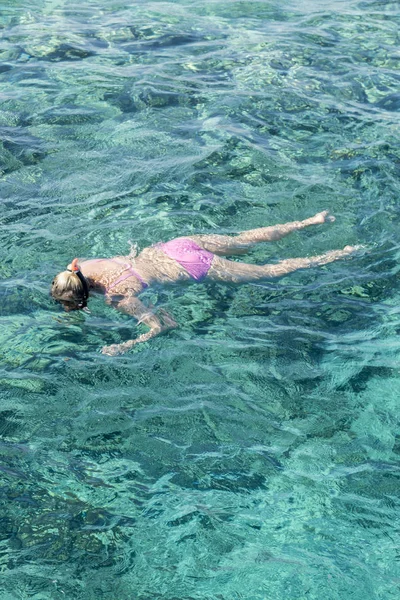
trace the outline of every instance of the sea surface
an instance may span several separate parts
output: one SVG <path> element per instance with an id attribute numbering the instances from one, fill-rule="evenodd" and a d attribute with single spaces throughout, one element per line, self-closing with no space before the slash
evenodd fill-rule
<path id="1" fill-rule="evenodd" d="M 383 0 L 226 1 L 2 0 L 0 10 L 0 577 L 0 599 L 5 600 L 396 600 L 400 599 L 400 280 L 400 4 Z M 132 338 L 145 330 L 98 298 L 89 301 L 90 313 L 66 313 L 49 297 L 50 280 L 75 257 L 111 256 L 189 233 L 228 233 L 308 217 L 326 208 L 336 215 L 336 222 L 293 234 L 276 243 L 260 245 L 245 259 L 255 264 L 317 254 L 349 244 L 363 244 L 366 249 L 353 258 L 263 283 L 237 287 L 208 283 L 145 290 L 142 302 L 169 310 L 180 328 L 116 358 L 102 355 L 100 347 Z"/>

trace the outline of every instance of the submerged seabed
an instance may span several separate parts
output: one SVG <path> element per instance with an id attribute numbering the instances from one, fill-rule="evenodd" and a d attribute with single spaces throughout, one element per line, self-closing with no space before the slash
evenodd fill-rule
<path id="1" fill-rule="evenodd" d="M 347 600 L 400 598 L 399 479 L 399 209 L 400 11 L 398 2 L 339 0 L 308 2 L 217 1 L 135 2 L 32 0 L 3 3 L 1 11 L 0 95 L 1 241 L 0 289 L 1 481 L 0 540 L 1 599 L 146 600 Z M 126 253 L 131 240 L 140 247 L 189 232 L 227 232 L 305 217 L 328 207 L 336 214 L 337 222 L 257 249 L 247 260 L 265 262 L 296 255 L 310 255 L 350 243 L 366 244 L 369 254 L 267 283 L 236 288 L 206 285 L 145 292 L 143 300 L 165 306 L 181 324 L 180 329 L 118 358 L 103 357 L 100 347 L 132 336 L 132 322 L 95 299 L 90 314 L 64 314 L 48 297 L 49 282 L 75 255 L 88 257 Z"/>

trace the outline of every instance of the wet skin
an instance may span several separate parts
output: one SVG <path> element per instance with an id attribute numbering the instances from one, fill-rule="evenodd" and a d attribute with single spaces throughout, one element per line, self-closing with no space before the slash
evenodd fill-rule
<path id="1" fill-rule="evenodd" d="M 80 270 L 87 280 L 91 291 L 104 294 L 107 302 L 146 325 L 150 331 L 123 343 L 103 347 L 102 353 L 112 356 L 124 353 L 137 344 L 148 340 L 178 326 L 174 319 L 163 309 L 156 314 L 142 303 L 137 297 L 143 288 L 142 282 L 136 276 L 130 276 L 114 286 L 113 284 L 130 266 L 147 285 L 172 283 L 188 281 L 192 278 L 179 263 L 169 257 L 154 245 L 144 249 L 138 256 L 130 255 L 106 259 L 93 259 L 80 263 Z M 196 242 L 200 247 L 213 253 L 214 257 L 204 280 L 234 283 L 248 283 L 285 275 L 300 269 L 323 265 L 353 255 L 361 246 L 347 246 L 341 250 L 329 251 L 321 255 L 308 258 L 296 258 L 283 260 L 275 264 L 257 265 L 241 262 L 228 261 L 224 256 L 244 254 L 259 243 L 279 240 L 289 234 L 313 225 L 332 223 L 336 219 L 327 211 L 323 211 L 308 219 L 267 227 L 244 231 L 235 236 L 215 235 L 206 235 L 184 236 Z M 64 306 L 67 311 L 79 309 L 77 303 L 69 302 Z M 107 291 L 111 285 L 113 290 Z"/>

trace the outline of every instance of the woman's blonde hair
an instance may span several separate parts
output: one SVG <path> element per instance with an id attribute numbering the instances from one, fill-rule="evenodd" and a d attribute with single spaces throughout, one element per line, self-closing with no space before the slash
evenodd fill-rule
<path id="1" fill-rule="evenodd" d="M 87 292 L 81 278 L 76 274 L 78 273 L 67 270 L 55 276 L 51 286 L 51 294 L 53 298 L 64 303 L 75 304 L 82 308 L 86 306 Z"/>

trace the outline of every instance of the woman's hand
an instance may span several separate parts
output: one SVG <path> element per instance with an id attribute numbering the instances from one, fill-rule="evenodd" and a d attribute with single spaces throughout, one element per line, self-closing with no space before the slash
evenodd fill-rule
<path id="1" fill-rule="evenodd" d="M 111 356 L 116 356 L 121 355 L 128 351 L 137 341 L 138 340 L 127 340 L 129 341 L 119 344 L 113 344 L 108 346 L 104 346 L 102 349 L 102 354 L 103 354 Z"/>
<path id="2" fill-rule="evenodd" d="M 102 347 L 102 353 L 111 356 L 115 356 L 123 354 L 132 348 L 136 344 L 141 343 L 177 327 L 175 320 L 163 309 L 159 310 L 162 321 L 155 315 L 143 306 L 137 298 L 121 301 L 118 308 L 137 318 L 139 322 L 146 324 L 151 330 L 139 336 L 135 339 L 129 340 L 120 344 L 114 344 Z"/>

